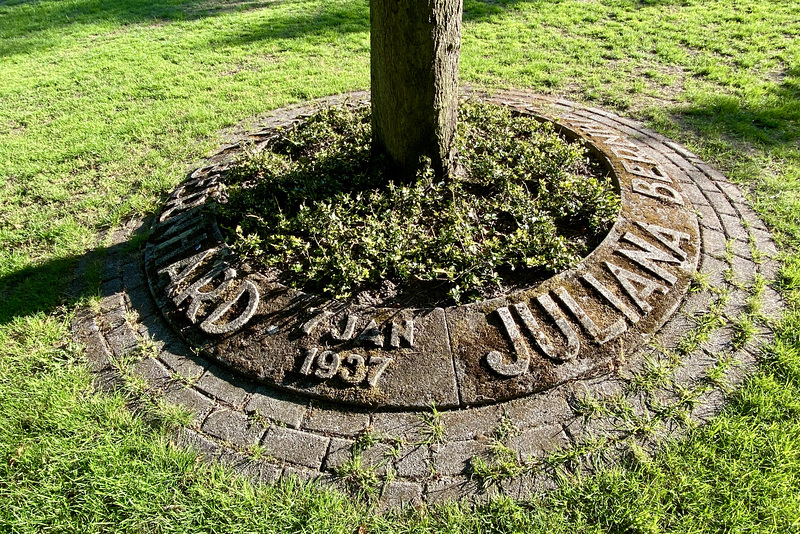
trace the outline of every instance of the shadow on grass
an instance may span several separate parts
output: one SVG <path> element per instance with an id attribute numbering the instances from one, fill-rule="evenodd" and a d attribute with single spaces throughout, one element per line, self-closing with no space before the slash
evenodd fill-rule
<path id="1" fill-rule="evenodd" d="M 800 138 L 800 68 L 791 68 L 785 72 L 782 80 L 774 85 L 767 98 L 756 100 L 747 100 L 729 95 L 714 95 L 703 102 L 681 109 L 672 116 L 681 128 L 694 132 L 704 138 L 721 138 L 724 144 L 744 143 L 770 149 L 793 145 L 798 148 L 797 143 Z"/>
<path id="2" fill-rule="evenodd" d="M 84 255 L 54 259 L 39 265 L 27 267 L 0 277 L 0 325 L 6 324 L 18 317 L 22 317 L 42 312 L 49 313 L 63 305 L 69 309 L 89 297 L 106 296 L 116 292 L 117 288 L 112 284 L 99 282 L 112 276 L 122 276 L 120 272 L 109 273 L 109 269 L 119 264 L 119 258 L 135 258 L 141 238 L 145 233 L 147 226 L 140 226 L 130 240 L 110 247 L 102 247 L 88 251 Z"/>
<path id="3" fill-rule="evenodd" d="M 157 24 L 195 20 L 232 13 L 263 9 L 267 11 L 281 6 L 292 14 L 267 17 L 255 25 L 243 25 L 221 40 L 227 44 L 242 44 L 256 41 L 281 38 L 297 38 L 311 34 L 361 32 L 369 31 L 369 16 L 367 0 L 353 0 L 317 7 L 301 0 L 261 0 L 249 1 L 195 0 L 34 0 L 4 2 L 0 1 L 0 57 L 26 53 L 52 45 L 55 40 L 49 35 L 64 35 L 66 28 L 72 26 L 108 23 L 121 26 L 144 23 Z"/>
<path id="4" fill-rule="evenodd" d="M 0 278 L 0 324 L 7 324 L 17 317 L 34 314 L 42 311 L 47 312 L 52 310 L 60 304 L 65 303 L 65 295 L 72 279 L 72 274 L 78 262 L 77 258 L 72 257 L 58 259 L 33 267 L 28 267 Z"/>

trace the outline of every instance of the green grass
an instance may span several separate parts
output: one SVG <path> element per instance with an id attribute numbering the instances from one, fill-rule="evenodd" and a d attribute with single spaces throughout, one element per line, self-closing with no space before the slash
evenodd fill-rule
<path id="1" fill-rule="evenodd" d="M 527 503 L 500 499 L 475 510 L 454 505 L 375 516 L 365 504 L 291 482 L 255 489 L 220 467 L 208 466 L 169 444 L 168 430 L 178 418 L 146 404 L 130 412 L 128 392 L 97 393 L 67 325 L 78 298 L 65 296 L 73 266 L 97 244 L 95 236 L 133 215 L 152 213 L 193 162 L 199 162 L 220 139 L 220 131 L 254 115 L 298 100 L 369 87 L 367 0 L 242 2 L 138 0 L 0 1 L 0 348 L 0 532 L 360 532 L 442 532 L 800 532 L 800 241 L 800 5 L 786 0 L 697 1 L 648 0 L 466 1 L 461 80 L 478 85 L 523 88 L 564 96 L 637 118 L 686 145 L 746 189 L 759 213 L 775 231 L 786 262 L 779 284 L 790 305 L 762 367 L 732 397 L 722 416 L 651 455 L 640 454 L 592 475 L 563 477 L 557 490 Z"/>

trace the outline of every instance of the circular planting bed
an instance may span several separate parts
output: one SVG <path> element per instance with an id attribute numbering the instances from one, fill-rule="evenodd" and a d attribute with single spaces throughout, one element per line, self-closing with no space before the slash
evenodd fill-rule
<path id="1" fill-rule="evenodd" d="M 193 427 L 182 430 L 180 439 L 265 481 L 287 473 L 376 492 L 389 503 L 432 501 L 500 491 L 520 497 L 547 483 L 554 470 L 573 468 L 599 456 L 646 449 L 661 437 L 714 414 L 725 393 L 754 364 L 782 302 L 770 285 L 778 270 L 770 234 L 748 206 L 738 189 L 684 148 L 631 121 L 600 110 L 525 93 L 470 94 L 467 100 L 500 105 L 489 112 L 474 102 L 462 105 L 474 122 L 491 114 L 488 137 L 463 129 L 461 154 L 473 151 L 473 166 L 463 160 L 457 179 L 438 182 L 423 172 L 416 183 L 389 187 L 372 172 L 380 166 L 366 158 L 368 93 L 356 93 L 275 111 L 242 131 L 179 186 L 150 223 L 135 222 L 115 234 L 106 265 L 99 313 L 84 309 L 74 325 L 103 381 L 137 375 L 147 379 L 151 393 L 188 408 L 195 416 Z M 510 138 L 534 138 L 555 145 L 561 161 L 530 148 L 511 149 Z M 362 157 L 360 166 L 347 167 L 325 157 L 336 150 Z M 142 253 L 123 246 L 138 225 L 146 240 Z M 355 135 L 330 143 L 330 125 Z M 348 179 L 326 181 L 319 168 Z M 327 123 L 309 119 L 321 107 Z"/>
<path id="2" fill-rule="evenodd" d="M 249 377 L 300 394 L 371 407 L 420 408 L 433 405 L 448 408 L 503 401 L 613 370 L 622 355 L 633 353 L 668 319 L 687 289 L 699 258 L 700 240 L 696 214 L 681 192 L 680 182 L 661 167 L 649 151 L 614 132 L 575 117 L 547 116 L 523 103 L 506 103 L 499 109 L 468 105 L 466 113 L 489 127 L 465 129 L 461 136 L 465 177 L 436 184 L 423 170 L 416 183 L 406 186 L 380 184 L 380 170 L 370 173 L 368 120 L 353 101 L 354 111 L 311 115 L 303 107 L 275 118 L 252 146 L 250 158 L 199 169 L 171 197 L 154 224 L 148 242 L 145 266 L 152 293 L 170 323 L 198 350 Z M 518 149 L 520 141 L 498 143 L 504 137 L 524 136 L 529 145 Z M 462 304 L 451 301 L 477 293 L 484 299 Z M 229 238 L 221 239 L 220 220 Z M 310 285 L 321 293 L 302 291 Z"/>

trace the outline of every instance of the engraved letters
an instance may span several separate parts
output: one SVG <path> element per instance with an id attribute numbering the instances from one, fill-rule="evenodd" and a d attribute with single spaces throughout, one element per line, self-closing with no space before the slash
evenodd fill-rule
<path id="1" fill-rule="evenodd" d="M 163 288 L 163 293 L 177 307 L 188 301 L 186 317 L 191 323 L 198 324 L 198 315 L 204 307 L 212 310 L 199 324 L 199 329 L 208 334 L 224 334 L 233 332 L 244 326 L 256 313 L 260 298 L 258 287 L 250 280 L 242 280 L 237 287 L 236 271 L 226 263 L 227 250 L 208 245 L 209 237 L 204 228 L 203 217 L 196 209 L 204 203 L 217 186 L 217 176 L 193 179 L 179 187 L 159 217 L 155 230 L 159 237 L 148 242 L 147 258 L 155 268 L 158 275 L 166 276 L 169 281 Z M 225 320 L 226 314 L 246 298 L 246 304 L 238 316 Z M 229 299 L 219 302 L 229 290 L 234 295 Z M 175 258 L 191 252 L 195 253 L 176 262 Z"/>
<path id="2" fill-rule="evenodd" d="M 365 384 L 369 387 L 376 387 L 380 378 L 392 362 L 393 358 L 371 355 L 366 363 L 364 357 L 358 354 L 352 353 L 343 357 L 340 353 L 330 350 L 321 351 L 317 347 L 305 350 L 305 356 L 299 370 L 300 375 L 313 376 L 323 380 L 328 380 L 338 376 L 341 380 L 350 385 Z"/>
<path id="3" fill-rule="evenodd" d="M 256 312 L 259 302 L 260 296 L 257 288 L 253 282 L 249 280 L 245 280 L 238 291 L 235 296 L 219 305 L 217 309 L 210 314 L 200 325 L 202 331 L 212 334 L 222 334 L 232 332 L 242 327 Z M 224 315 L 235 304 L 245 295 L 247 295 L 248 303 L 244 311 L 237 317 L 224 324 L 215 324 L 215 322 Z"/>
<path id="4" fill-rule="evenodd" d="M 607 261 L 603 263 L 618 285 L 612 287 L 601 281 L 591 272 L 582 273 L 579 279 L 601 297 L 601 301 L 621 316 L 605 328 L 598 325 L 597 320 L 592 318 L 585 307 L 580 304 L 566 286 L 559 286 L 550 292 L 537 296 L 536 300 L 547 317 L 564 336 L 560 351 L 548 338 L 527 303 L 521 302 L 513 305 L 514 312 L 525 329 L 532 344 L 546 357 L 558 362 L 568 361 L 576 357 L 582 344 L 576 331 L 552 296 L 557 298 L 563 307 L 590 338 L 599 345 L 603 345 L 625 333 L 629 323 L 635 326 L 643 317 L 631 306 L 616 291 L 626 295 L 645 315 L 654 308 L 647 300 L 654 292 L 666 294 L 678 277 L 659 263 L 682 264 L 687 258 L 687 254 L 681 247 L 684 241 L 691 240 L 688 234 L 657 225 L 633 221 L 637 226 L 653 238 L 667 250 L 663 250 L 631 232 L 626 232 L 621 239 L 634 245 L 638 249 L 616 248 L 614 252 L 630 260 L 639 267 L 665 281 L 667 285 Z M 496 310 L 506 336 L 511 343 L 517 359 L 510 364 L 500 351 L 491 351 L 485 357 L 486 364 L 498 375 L 504 378 L 516 377 L 526 373 L 532 356 L 525 337 L 521 333 L 511 312 L 511 307 L 504 306 Z"/>
<path id="5" fill-rule="evenodd" d="M 510 364 L 503 363 L 502 356 L 499 352 L 495 351 L 490 352 L 486 357 L 487 364 L 498 374 L 505 377 L 511 377 L 518 376 L 527 372 L 530 361 L 530 356 L 527 346 L 524 342 L 507 306 L 496 309 L 500 317 L 506 332 L 518 356 L 517 362 Z"/>
<path id="6" fill-rule="evenodd" d="M 391 335 L 389 345 L 393 348 L 399 348 L 401 345 L 401 340 L 405 341 L 408 347 L 414 347 L 414 324 L 413 320 L 409 319 L 403 322 L 403 327 L 400 327 L 397 323 L 393 322 L 391 324 Z"/>
<path id="7" fill-rule="evenodd" d="M 675 203 L 681 205 L 685 204 L 681 196 L 676 190 L 669 186 L 661 183 L 651 183 L 641 179 L 632 179 L 632 190 L 637 193 L 643 194 L 648 196 L 666 201 Z"/>
<path id="8" fill-rule="evenodd" d="M 334 342 L 341 342 L 354 341 L 358 344 L 370 347 L 383 347 L 387 344 L 389 348 L 396 349 L 404 346 L 414 348 L 415 332 L 413 319 L 404 319 L 401 324 L 395 321 L 379 326 L 375 319 L 363 320 L 356 314 L 347 313 L 343 318 L 335 320 L 333 326 L 328 325 L 320 332 L 318 337 L 322 337 L 326 332 Z M 321 323 L 334 316 L 332 312 L 313 308 L 309 310 L 313 315 L 299 327 L 299 332 L 305 336 L 311 335 Z"/>

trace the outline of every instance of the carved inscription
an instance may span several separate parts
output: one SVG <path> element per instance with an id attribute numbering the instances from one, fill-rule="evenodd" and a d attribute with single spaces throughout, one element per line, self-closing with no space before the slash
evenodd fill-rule
<path id="1" fill-rule="evenodd" d="M 299 370 L 300 375 L 313 376 L 323 380 L 328 380 L 337 377 L 347 384 L 355 386 L 363 384 L 369 387 L 376 387 L 379 380 L 389 365 L 393 362 L 393 358 L 371 355 L 366 362 L 363 356 L 353 353 L 344 355 L 331 350 L 322 351 L 318 348 L 305 349 L 305 355 Z"/>
<path id="2" fill-rule="evenodd" d="M 208 198 L 218 187 L 218 174 L 213 176 L 200 178 L 190 181 L 180 186 L 173 194 L 171 198 L 167 202 L 164 209 L 158 218 L 158 222 L 161 223 L 179 214 L 200 206 L 204 204 Z"/>
<path id="3" fill-rule="evenodd" d="M 635 176 L 631 181 L 631 188 L 633 192 L 670 203 L 682 206 L 685 204 L 684 199 L 674 186 L 674 182 L 664 171 L 659 168 L 657 163 L 642 155 L 639 147 L 627 140 L 621 135 L 582 117 L 573 117 L 569 120 L 586 132 L 588 136 L 607 145 L 614 155 L 618 157 L 625 170 Z M 642 164 L 646 164 L 649 168 L 643 167 Z"/>
<path id="4" fill-rule="evenodd" d="M 319 325 L 327 322 L 334 314 L 328 311 L 315 308 L 310 308 L 307 313 L 311 315 L 298 329 L 303 336 L 310 336 L 315 333 L 320 339 L 327 334 L 331 340 L 339 343 L 353 341 L 357 344 L 370 347 L 396 349 L 404 346 L 414 348 L 414 319 L 406 319 L 400 323 L 393 321 L 379 326 L 375 319 L 370 319 L 365 322 L 360 319 L 359 315 L 348 313 L 331 326 L 326 326 L 324 330 L 319 331 Z"/>
<path id="5" fill-rule="evenodd" d="M 260 299 L 258 287 L 251 280 L 237 280 L 236 270 L 229 265 L 227 249 L 206 245 L 210 240 L 204 228 L 202 215 L 196 209 L 205 202 L 218 186 L 218 176 L 197 178 L 179 187 L 168 202 L 155 227 L 158 237 L 148 243 L 148 254 L 158 275 L 167 277 L 168 281 L 162 292 L 177 307 L 188 304 L 185 314 L 190 323 L 198 324 L 200 330 L 208 334 L 227 334 L 242 328 L 256 313 Z M 232 318 L 230 311 L 235 308 L 239 310 Z M 198 316 L 202 311 L 205 316 L 201 321 Z"/>
<path id="6" fill-rule="evenodd" d="M 658 278 L 659 280 L 629 270 L 607 261 L 603 264 L 615 283 L 610 285 L 590 272 L 585 272 L 579 276 L 579 280 L 598 295 L 601 301 L 620 317 L 605 327 L 601 326 L 575 298 L 567 287 L 561 286 L 535 298 L 548 322 L 564 335 L 564 339 L 558 344 L 551 342 L 526 302 L 498 308 L 496 313 L 517 358 L 513 362 L 498 351 L 491 351 L 485 357 L 485 362 L 494 373 L 504 378 L 520 376 L 528 371 L 533 347 L 547 358 L 559 362 L 571 360 L 579 354 L 581 343 L 577 331 L 562 310 L 562 308 L 593 342 L 603 345 L 625 333 L 629 323 L 635 326 L 653 307 L 648 301 L 654 292 L 665 294 L 679 278 L 660 264 L 681 264 L 688 258 L 682 244 L 691 239 L 688 234 L 657 225 L 634 221 L 636 226 L 658 242 L 662 249 L 632 232 L 626 232 L 620 239 L 636 248 L 615 247 L 614 253 L 626 258 L 643 271 Z M 522 334 L 514 314 L 528 335 Z M 556 346 L 564 347 L 559 351 Z"/>

